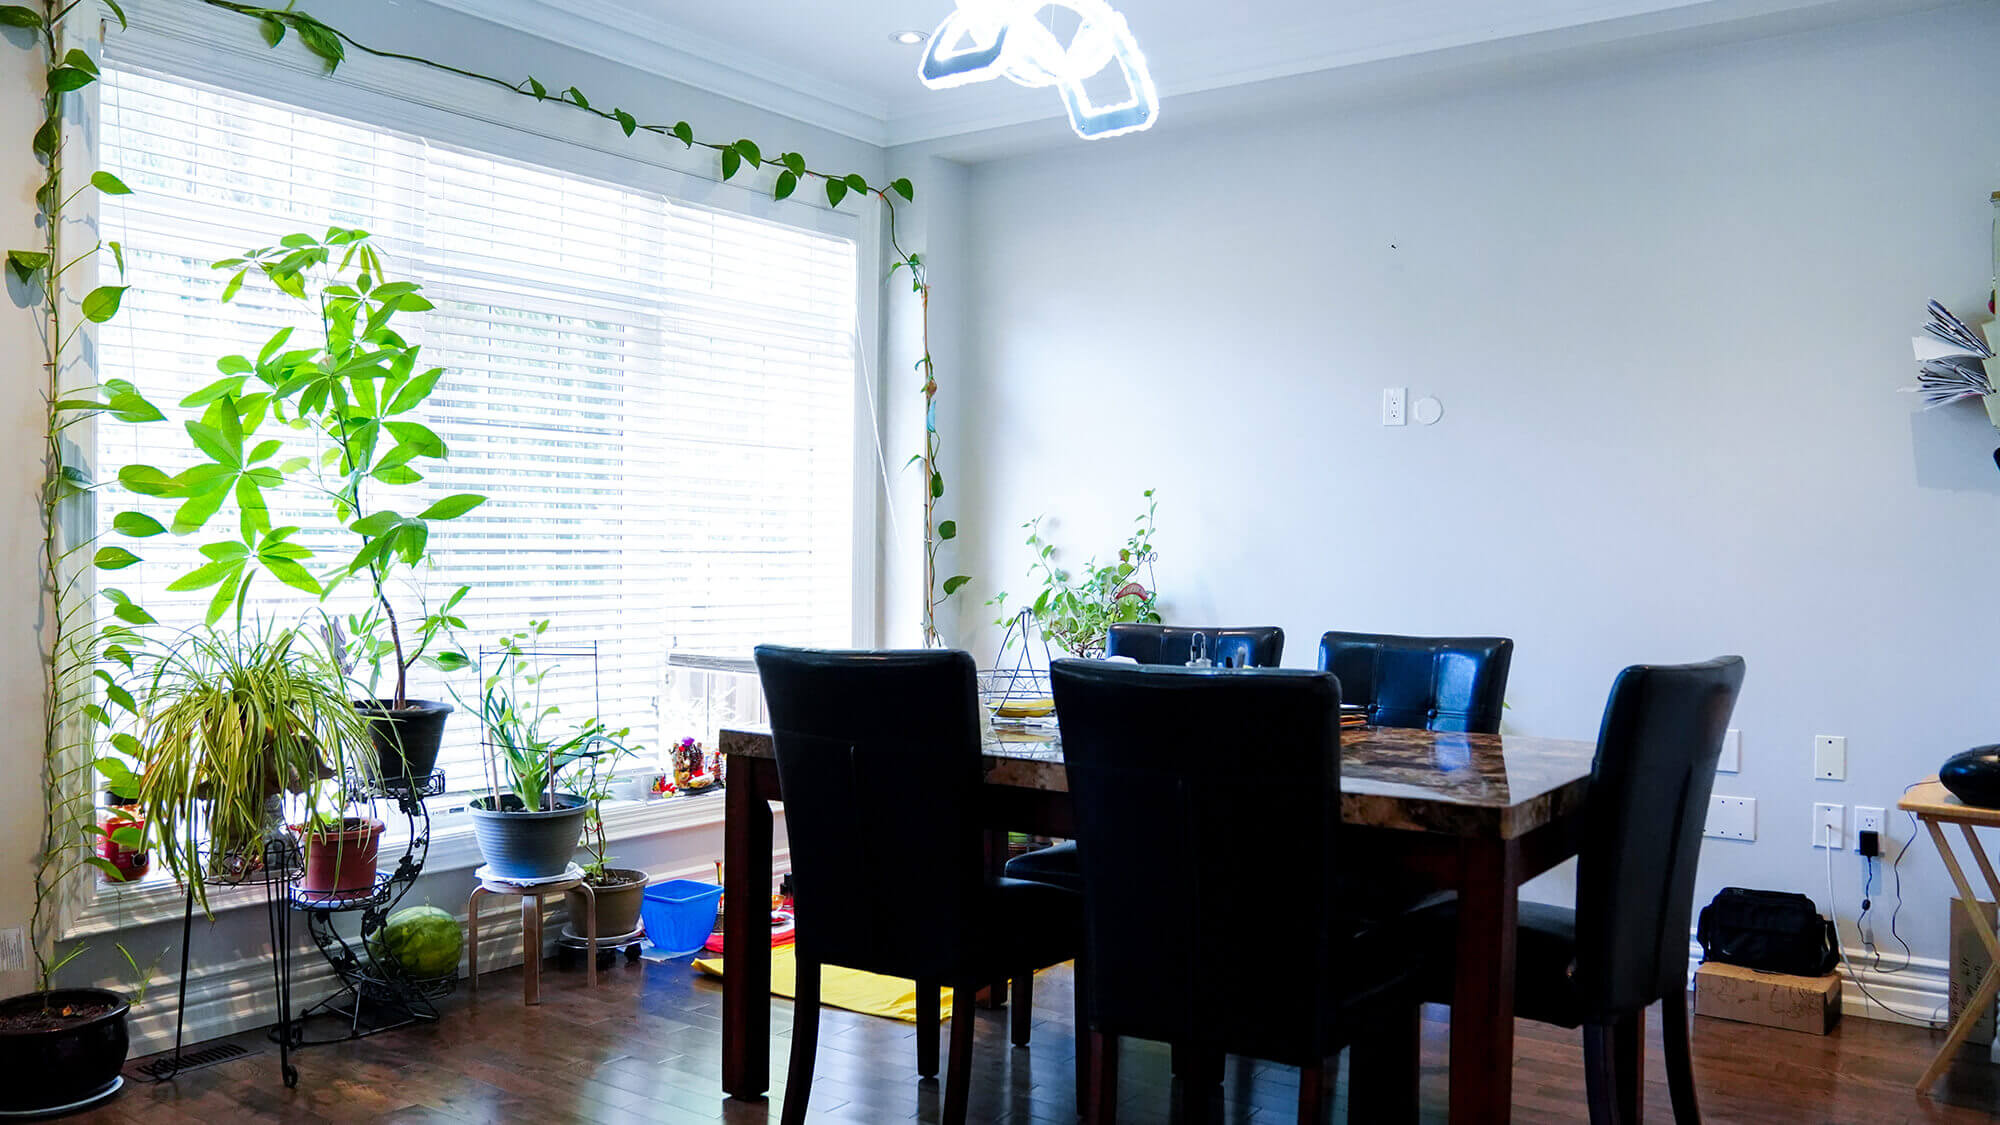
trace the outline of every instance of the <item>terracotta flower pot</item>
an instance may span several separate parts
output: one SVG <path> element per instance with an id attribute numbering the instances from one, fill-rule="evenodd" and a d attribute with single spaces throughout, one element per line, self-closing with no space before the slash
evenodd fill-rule
<path id="1" fill-rule="evenodd" d="M 302 891 L 319 894 L 348 894 L 370 890 L 375 882 L 380 837 L 386 826 L 380 819 L 345 817 L 338 832 L 314 828 L 305 831 L 307 848 L 306 870 L 301 886 Z"/>

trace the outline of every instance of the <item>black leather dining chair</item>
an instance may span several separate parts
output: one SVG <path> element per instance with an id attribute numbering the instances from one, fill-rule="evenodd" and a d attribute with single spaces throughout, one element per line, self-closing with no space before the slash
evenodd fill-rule
<path id="1" fill-rule="evenodd" d="M 1330 631 L 1322 636 L 1318 666 L 1339 678 L 1345 702 L 1365 706 L 1370 725 L 1459 732 L 1494 733 L 1499 730 L 1513 648 L 1512 639 L 1492 637 L 1428 637 Z"/>
<path id="2" fill-rule="evenodd" d="M 1205 651 L 1216 666 L 1274 668 L 1282 661 L 1284 632 L 1277 626 L 1237 627 L 1170 626 L 1139 623 L 1116 623 L 1107 630 L 1106 656 L 1125 656 L 1143 665 L 1186 666 L 1195 634 L 1205 635 Z M 1006 862 L 1005 871 L 1011 877 L 1041 881 L 1080 891 L 1083 883 L 1074 841 L 1066 841 L 1019 855 Z"/>
<path id="3" fill-rule="evenodd" d="M 1350 1121 L 1386 1122 L 1415 1116 L 1418 1009 L 1412 986 L 1421 951 L 1406 934 L 1350 926 L 1334 913 L 1341 822 L 1338 687 L 1330 675 L 1304 670 L 1225 672 L 1060 659 L 1051 674 L 1083 863 L 1086 951 L 1078 969 L 1092 1062 L 1086 1117 L 1096 1123 L 1112 1119 L 1120 1036 L 1165 1041 L 1207 1073 L 1180 1076 L 1180 1121 L 1199 1121 L 1206 1114 L 1225 1053 L 1300 1067 L 1299 1121 L 1318 1122 L 1340 1049 L 1353 1045 Z"/>
<path id="4" fill-rule="evenodd" d="M 792 1125 L 804 1120 L 816 1057 L 821 966 L 837 965 L 917 982 L 919 1074 L 931 1078 L 938 1070 L 940 986 L 950 984 L 954 997 L 943 1121 L 966 1120 L 976 991 L 992 979 L 1032 980 L 1032 971 L 1073 959 L 1081 949 L 1080 905 L 1076 894 L 1050 885 L 990 876 L 985 865 L 979 802 L 983 773 L 974 660 L 961 651 L 834 652 L 765 645 L 754 651 L 770 716 L 791 857 L 797 926 L 795 1019 L 782 1121 Z M 1015 998 L 1025 1012 L 1028 991 L 1017 983 Z M 1016 1043 L 1023 1043 L 1024 1020 L 1016 1020 Z M 1077 1072 L 1084 1074 L 1088 1058 L 1080 1053 Z"/>
<path id="5" fill-rule="evenodd" d="M 1282 662 L 1284 631 L 1276 626 L 1238 627 L 1208 627 L 1138 623 L 1116 623 L 1107 628 L 1106 656 L 1124 656 L 1146 665 L 1184 666 L 1189 661 L 1195 636 L 1203 636 L 1205 656 L 1217 667 L 1276 667 Z"/>
<path id="6" fill-rule="evenodd" d="M 1694 1125 L 1700 1120 L 1693 1080 L 1686 1002 L 1687 942 L 1701 841 L 1717 761 L 1744 674 L 1744 660 L 1730 656 L 1690 665 L 1627 667 L 1612 688 L 1600 729 L 1581 842 L 1574 910 L 1522 902 L 1516 939 L 1516 1014 L 1522 1018 L 1585 1030 L 1586 1085 L 1593 1125 L 1637 1122 L 1642 1094 L 1644 1010 L 1661 1002 L 1666 1069 L 1676 1125 Z M 1447 902 L 1419 912 L 1433 955 L 1426 973 L 1426 998 L 1445 1004 L 1451 999 L 1456 902 Z"/>

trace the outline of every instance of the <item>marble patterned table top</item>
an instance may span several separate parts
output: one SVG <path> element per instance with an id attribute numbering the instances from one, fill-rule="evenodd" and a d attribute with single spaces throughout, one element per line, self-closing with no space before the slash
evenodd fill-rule
<path id="1" fill-rule="evenodd" d="M 1460 836 L 1515 838 L 1579 809 L 1585 800 L 1595 749 L 1594 743 L 1514 735 L 1461 734 L 1372 727 L 1342 732 L 1342 814 L 1347 824 Z M 1000 728 L 984 745 L 987 785 L 1067 792 L 1067 776 L 1055 727 Z M 724 754 L 763 758 L 773 757 L 771 734 L 760 729 L 723 729 L 718 744 Z"/>

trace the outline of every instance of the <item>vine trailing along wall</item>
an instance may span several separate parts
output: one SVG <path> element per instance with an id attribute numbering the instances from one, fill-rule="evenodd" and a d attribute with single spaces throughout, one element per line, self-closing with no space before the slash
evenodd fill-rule
<path id="1" fill-rule="evenodd" d="M 93 868 L 114 880 L 122 877 L 113 865 L 89 853 L 99 831 L 90 792 L 100 775 L 114 793 L 128 797 L 139 782 L 131 767 L 141 748 L 119 719 L 137 716 L 138 704 L 117 673 L 131 671 L 145 639 L 136 629 L 155 623 L 145 608 L 117 590 L 106 589 L 109 617 L 98 621 L 83 555 L 99 570 L 117 571 L 139 560 L 123 546 L 99 543 L 84 505 L 92 487 L 66 434 L 72 427 L 102 415 L 133 424 L 161 420 L 164 416 L 129 383 L 74 381 L 67 371 L 84 324 L 104 324 L 117 316 L 125 293 L 123 247 L 94 239 L 82 249 L 68 244 L 70 209 L 85 192 L 121 194 L 130 190 L 109 172 L 93 172 L 87 184 L 71 187 L 64 176 L 67 115 L 72 96 L 98 81 L 98 66 L 83 47 L 105 11 L 123 28 L 127 17 L 116 0 L 43 0 L 37 5 L 0 4 L 0 26 L 27 33 L 45 71 L 39 124 L 30 143 L 42 177 L 36 196 L 40 245 L 7 251 L 7 268 L 37 302 L 47 417 L 40 510 L 40 580 L 45 612 L 39 643 L 45 666 L 43 785 L 45 833 L 37 859 L 32 935 L 39 987 L 46 988 L 66 960 L 54 959 L 64 901 Z M 232 12 L 254 22 L 269 47 L 294 38 L 333 72 L 352 51 L 444 72 L 615 123 L 628 138 L 646 134 L 715 152 L 722 180 L 773 165 L 772 198 L 789 199 L 807 180 L 820 183 L 829 207 L 872 194 L 884 205 L 895 272 L 906 267 L 923 311 L 923 354 L 916 364 L 925 408 L 925 445 L 912 461 L 922 467 L 925 515 L 923 632 L 926 644 L 939 644 L 936 608 L 970 579 L 958 574 L 939 584 L 936 571 L 939 544 L 956 536 L 955 522 L 935 518 L 945 490 L 934 404 L 938 387 L 928 332 L 930 286 L 920 253 L 906 250 L 896 236 L 896 197 L 912 202 L 915 188 L 906 178 L 875 186 L 859 175 L 822 172 L 790 150 L 770 159 L 752 139 L 719 142 L 702 139 L 687 121 L 649 122 L 620 107 L 595 106 L 575 84 L 556 91 L 532 75 L 516 82 L 411 54 L 368 46 L 304 11 L 213 0 L 182 0 Z M 119 282 L 92 286 L 77 296 L 71 280 L 103 269 L 101 256 L 113 263 Z M 150 521 L 121 520 L 112 529 L 123 536 L 159 534 Z M 124 828 L 126 846 L 138 846 L 137 828 Z"/>

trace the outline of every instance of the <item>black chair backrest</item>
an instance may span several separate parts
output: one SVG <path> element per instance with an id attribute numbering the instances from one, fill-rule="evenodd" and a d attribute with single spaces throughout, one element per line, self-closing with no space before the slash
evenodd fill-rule
<path id="1" fill-rule="evenodd" d="M 1282 660 L 1284 634 L 1281 628 L 1273 626 L 1245 627 L 1215 627 L 1173 626 L 1137 623 L 1120 623 L 1109 626 L 1106 647 L 1106 656 L 1125 656 L 1145 665 L 1185 666 L 1190 657 L 1192 641 L 1196 634 L 1205 635 L 1205 655 L 1217 667 L 1278 667 Z"/>
<path id="2" fill-rule="evenodd" d="M 1424 637 L 1330 631 L 1321 638 L 1319 666 L 1338 678 L 1345 703 L 1365 705 L 1372 725 L 1459 732 L 1495 733 L 1499 730 L 1513 646 L 1512 639 L 1488 637 Z"/>
<path id="3" fill-rule="evenodd" d="M 1227 671 L 1138 666 L 1066 659 L 1055 662 L 1051 675 L 1074 810 L 1084 886 L 1089 1016 L 1099 1030 L 1297 1063 L 1323 1046 L 1331 973 L 1366 970 L 1330 963 L 1328 907 L 1335 900 L 1335 845 L 1340 821 L 1338 687 L 1330 675 L 1306 670 Z"/>
<path id="4" fill-rule="evenodd" d="M 949 978 L 959 951 L 972 949 L 984 930 L 979 910 L 985 879 L 977 804 L 982 765 L 974 658 L 962 651 L 835 652 L 764 645 L 754 654 L 769 709 L 791 856 L 799 954 L 819 961 L 904 977 Z M 726 909 L 762 910 L 764 903 L 730 903 Z"/>
<path id="5" fill-rule="evenodd" d="M 1577 955 L 1575 984 L 1588 1020 L 1628 1012 L 1685 987 L 1687 947 L 1697 865 L 1717 761 L 1746 667 L 1741 657 L 1730 656 L 1688 666 L 1628 666 L 1614 683 L 1602 721 L 1592 779 L 1577 882 Z"/>

